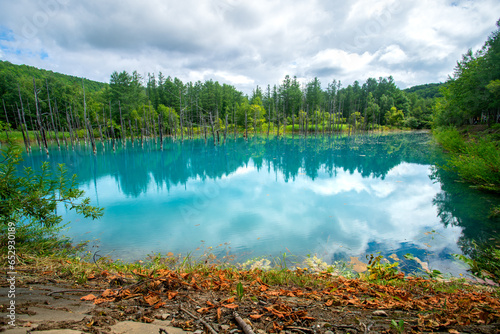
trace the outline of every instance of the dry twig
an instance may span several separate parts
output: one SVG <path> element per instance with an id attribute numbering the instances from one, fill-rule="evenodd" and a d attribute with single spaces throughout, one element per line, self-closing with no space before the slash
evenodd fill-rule
<path id="1" fill-rule="evenodd" d="M 239 326 L 241 327 L 245 334 L 255 334 L 252 329 L 239 315 L 236 311 L 234 312 L 233 313 L 234 317 Z"/>
<path id="2" fill-rule="evenodd" d="M 218 334 L 206 321 L 201 318 L 198 317 L 193 314 L 181 306 L 180 309 L 181 310 L 189 315 L 195 319 L 200 321 L 212 334 Z"/>

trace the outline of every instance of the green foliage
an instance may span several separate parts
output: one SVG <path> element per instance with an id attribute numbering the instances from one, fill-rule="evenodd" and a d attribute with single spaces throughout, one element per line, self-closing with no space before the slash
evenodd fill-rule
<path id="1" fill-rule="evenodd" d="M 436 129 L 433 131 L 433 135 L 436 140 L 443 148 L 449 152 L 454 153 L 462 153 L 465 149 L 465 142 L 459 132 L 456 128 L 451 127 L 449 128 Z"/>
<path id="2" fill-rule="evenodd" d="M 397 127 L 429 128 L 432 102 L 416 94 L 412 95 L 398 89 L 392 77 L 375 79 L 370 77 L 362 86 L 358 81 L 342 89 L 340 82 L 333 80 L 324 91 L 318 78 L 314 78 L 302 89 L 298 79 L 287 75 L 280 85 L 268 86 L 265 93 L 258 85 L 250 98 L 229 85 L 210 80 L 184 83 L 179 78 L 164 77 L 162 73 L 148 74 L 146 84 L 138 72 L 116 71 L 111 74 L 109 84 L 95 82 L 25 66 L 14 65 L 7 62 L 0 62 L 0 97 L 5 101 L 7 113 L 0 114 L 0 120 L 12 124 L 19 124 L 16 103 L 19 103 L 18 84 L 25 104 L 26 117 L 35 118 L 34 111 L 26 107 L 35 105 L 33 90 L 33 76 L 36 82 L 42 121 L 51 124 L 48 95 L 54 112 L 57 100 L 58 110 L 54 116 L 58 131 L 69 131 L 69 127 L 83 129 L 85 115 L 94 129 L 104 126 L 103 137 L 112 137 L 112 123 L 115 138 L 124 134 L 130 135 L 131 130 L 139 134 L 135 124 L 148 129 L 147 134 L 158 133 L 158 119 L 153 116 L 164 113 L 161 108 L 169 108 L 177 115 L 179 126 L 169 118 L 164 118 L 166 127 L 172 134 L 172 128 L 180 129 L 181 123 L 187 132 L 189 127 L 204 127 L 208 122 L 210 114 L 214 119 L 221 118 L 223 126 L 218 125 L 217 129 L 223 128 L 227 115 L 229 124 L 253 131 L 268 130 L 263 124 L 278 125 L 287 120 L 287 126 L 293 122 L 305 130 L 305 121 L 316 131 L 342 131 L 342 126 L 328 127 L 329 115 L 335 115 L 335 123 L 350 124 L 349 130 L 354 125 L 360 129 L 373 129 L 380 125 L 390 124 Z M 393 107 L 403 113 L 387 120 L 383 115 Z M 400 120 L 410 117 L 407 125 Z M 245 110 L 248 114 L 245 126 Z M 494 82 L 491 89 L 495 90 Z"/>
<path id="3" fill-rule="evenodd" d="M 243 286 L 241 282 L 238 282 L 236 286 L 236 293 L 239 301 L 241 301 L 243 298 L 244 294 L 244 290 Z"/>
<path id="4" fill-rule="evenodd" d="M 435 130 L 434 135 L 436 139 L 444 148 L 450 152 L 450 157 L 447 162 L 448 168 L 455 171 L 464 180 L 469 183 L 473 184 L 476 188 L 488 191 L 500 192 L 500 152 L 497 141 L 492 140 L 488 137 L 471 137 L 468 141 L 463 138 L 457 129 L 447 129 Z"/>
<path id="5" fill-rule="evenodd" d="M 397 108 L 393 106 L 390 110 L 386 112 L 385 117 L 386 123 L 391 125 L 394 126 L 400 126 L 403 124 L 404 118 L 404 114 L 402 110 L 397 110 Z"/>
<path id="6" fill-rule="evenodd" d="M 440 91 L 440 88 L 445 84 L 441 83 L 429 83 L 431 84 L 426 84 L 414 86 L 403 90 L 408 94 L 413 93 L 414 93 L 420 97 L 425 99 L 430 98 L 442 97 L 442 95 Z"/>
<path id="7" fill-rule="evenodd" d="M 372 254 L 366 256 L 368 261 L 367 270 L 367 280 L 389 280 L 393 279 L 398 278 L 398 269 L 399 263 L 395 262 L 391 263 L 381 255 L 375 256 Z"/>
<path id="8" fill-rule="evenodd" d="M 58 172 L 54 174 L 50 171 L 47 163 L 42 164 L 40 171 L 35 171 L 27 166 L 21 174 L 17 168 L 22 159 L 20 149 L 12 144 L 2 151 L 2 160 L 0 166 L 0 227 L 2 231 L 2 239 L 8 238 L 6 231 L 9 225 L 16 224 L 16 243 L 27 243 L 36 242 L 44 248 L 60 243 L 55 235 L 63 218 L 56 213 L 57 205 L 61 203 L 85 217 L 96 219 L 102 215 L 102 209 L 91 206 L 89 198 L 82 198 L 84 192 L 78 189 L 76 183 L 76 175 L 70 178 L 67 175 L 67 171 L 64 165 L 59 165 Z M 5 239 L 0 244 L 5 245 Z"/>
<path id="9" fill-rule="evenodd" d="M 474 258 L 469 257 L 459 254 L 454 254 L 455 258 L 463 262 L 469 266 L 469 270 L 474 276 L 486 279 L 492 279 L 500 283 L 500 250 L 491 245 L 481 246 L 475 245 Z"/>
<path id="10" fill-rule="evenodd" d="M 397 323 L 395 320 L 391 320 L 391 327 L 394 328 L 397 332 L 398 333 L 403 333 L 404 331 L 404 320 L 399 320 Z"/>
<path id="11" fill-rule="evenodd" d="M 458 62 L 453 75 L 441 89 L 443 97 L 438 103 L 434 113 L 434 122 L 436 126 L 458 125 L 462 125 L 467 122 L 472 123 L 481 119 L 483 115 L 487 115 L 489 124 L 494 119 L 494 115 L 500 106 L 499 97 L 500 92 L 499 88 L 500 72 L 500 19 L 497 23 L 497 30 L 493 32 L 484 45 L 482 49 L 474 53 L 470 50 L 462 56 L 462 60 Z"/>

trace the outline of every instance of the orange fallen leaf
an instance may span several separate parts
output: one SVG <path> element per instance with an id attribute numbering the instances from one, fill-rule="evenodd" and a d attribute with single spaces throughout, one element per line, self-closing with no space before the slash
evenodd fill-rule
<path id="1" fill-rule="evenodd" d="M 221 306 L 223 306 L 223 307 L 231 309 L 235 309 L 239 307 L 238 306 L 237 304 L 226 304 Z"/>
<path id="2" fill-rule="evenodd" d="M 333 305 L 333 299 L 329 299 L 325 304 L 325 306 L 327 306 L 328 307 Z"/>
<path id="3" fill-rule="evenodd" d="M 165 305 L 166 305 L 166 303 L 162 301 L 162 302 L 157 303 L 154 307 L 156 309 L 157 309 Z"/>
<path id="4" fill-rule="evenodd" d="M 147 323 L 152 323 L 154 320 L 148 317 L 144 316 L 140 319 L 144 322 Z"/>
<path id="5" fill-rule="evenodd" d="M 168 299 L 170 300 L 174 298 L 178 295 L 178 292 L 170 291 L 168 291 L 167 294 Z"/>
<path id="6" fill-rule="evenodd" d="M 229 303 L 229 304 L 234 302 L 235 301 L 235 297 L 232 297 L 228 299 L 223 303 Z"/>
<path id="7" fill-rule="evenodd" d="M 210 307 L 206 307 L 204 308 L 200 308 L 196 310 L 197 312 L 202 314 L 207 312 L 212 308 Z"/>
<path id="8" fill-rule="evenodd" d="M 86 296 L 80 298 L 80 300 L 85 301 L 91 301 L 96 299 L 96 296 L 92 294 L 90 294 Z"/>
<path id="9" fill-rule="evenodd" d="M 144 298 L 145 302 L 152 306 L 161 301 L 161 299 L 156 295 L 150 294 L 146 296 L 144 296 Z"/>
<path id="10" fill-rule="evenodd" d="M 101 297 L 103 298 L 114 297 L 116 294 L 116 292 L 110 289 L 106 289 L 102 294 Z"/>
<path id="11" fill-rule="evenodd" d="M 105 302 L 112 301 L 112 299 L 98 298 L 94 300 L 94 304 L 97 305 L 98 305 Z"/>
<path id="12" fill-rule="evenodd" d="M 255 320 L 259 319 L 264 315 L 262 314 L 252 314 L 248 316 L 250 317 L 250 318 Z"/>

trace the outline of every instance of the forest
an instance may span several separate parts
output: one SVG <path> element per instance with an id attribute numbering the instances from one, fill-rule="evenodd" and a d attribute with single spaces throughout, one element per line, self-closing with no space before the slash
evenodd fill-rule
<path id="1" fill-rule="evenodd" d="M 328 132 L 346 130 L 370 130 L 392 127 L 416 129 L 430 128 L 432 121 L 432 112 L 435 101 L 427 86 L 413 87 L 411 91 L 399 90 L 392 77 L 375 79 L 370 77 L 362 86 L 358 81 L 344 88 L 340 81 L 332 80 L 324 90 L 320 81 L 316 78 L 305 84 L 301 84 L 296 77 L 286 76 L 280 85 L 268 86 L 264 89 L 258 86 L 247 96 L 230 85 L 211 80 L 183 83 L 180 79 L 153 73 L 144 78 L 135 71 L 131 74 L 126 71 L 112 73 L 108 84 L 85 80 L 23 65 L 19 66 L 6 62 L 0 62 L 0 94 L 4 109 L 0 119 L 5 128 L 32 130 L 43 129 L 54 132 L 67 132 L 92 129 L 93 137 L 117 138 L 122 136 L 177 135 L 223 131 L 254 132 L 265 132 L 274 131 L 279 135 L 285 131 L 289 133 Z M 425 94 L 420 94 L 420 89 L 425 90 Z M 442 86 L 438 83 L 431 88 Z"/>

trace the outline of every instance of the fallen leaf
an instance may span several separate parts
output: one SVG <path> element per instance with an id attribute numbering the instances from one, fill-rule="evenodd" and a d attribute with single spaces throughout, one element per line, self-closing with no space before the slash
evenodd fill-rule
<path id="1" fill-rule="evenodd" d="M 388 317 L 388 315 L 385 311 L 381 310 L 377 310 L 371 313 L 375 316 L 379 316 Z"/>
<path id="2" fill-rule="evenodd" d="M 167 294 L 168 299 L 170 300 L 174 298 L 178 295 L 178 292 L 170 291 L 168 291 Z"/>
<path id="3" fill-rule="evenodd" d="M 400 261 L 400 260 L 397 255 L 398 254 L 393 254 L 389 256 L 387 256 L 395 261 Z"/>
<path id="4" fill-rule="evenodd" d="M 161 299 L 156 295 L 150 294 L 146 296 L 144 296 L 144 298 L 145 302 L 152 306 L 161 301 Z"/>
<path id="5" fill-rule="evenodd" d="M 239 307 L 238 306 L 237 304 L 226 304 L 222 305 L 223 307 L 231 309 L 235 309 Z"/>
<path id="6" fill-rule="evenodd" d="M 147 323 L 151 323 L 155 320 L 148 317 L 144 316 L 140 319 L 144 322 Z"/>
<path id="7" fill-rule="evenodd" d="M 106 289 L 102 294 L 101 297 L 103 298 L 114 297 L 116 294 L 116 292 L 110 289 Z"/>
<path id="8" fill-rule="evenodd" d="M 248 316 L 250 317 L 250 318 L 255 320 L 259 319 L 264 315 L 262 314 L 252 314 Z"/>
<path id="9" fill-rule="evenodd" d="M 353 270 L 359 273 L 364 272 L 368 269 L 367 264 L 362 262 L 356 257 L 350 257 L 350 262 L 349 264 L 353 265 Z"/>
<path id="10" fill-rule="evenodd" d="M 100 298 L 98 298 L 94 300 L 94 304 L 97 305 L 102 304 L 102 303 L 110 301 L 110 299 Z"/>
<path id="11" fill-rule="evenodd" d="M 202 314 L 207 312 L 212 308 L 210 307 L 206 307 L 204 308 L 200 308 L 196 310 L 197 312 Z"/>
<path id="12" fill-rule="evenodd" d="M 96 299 L 96 296 L 92 294 L 90 294 L 86 296 L 80 298 L 80 300 L 85 301 L 91 301 Z"/>

